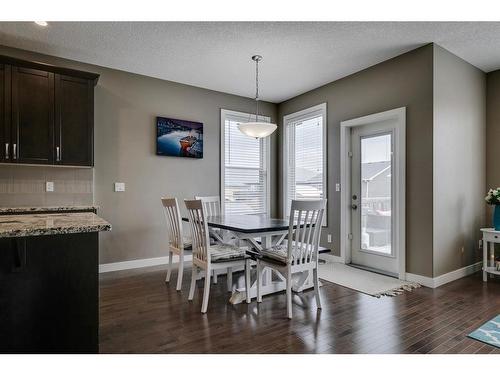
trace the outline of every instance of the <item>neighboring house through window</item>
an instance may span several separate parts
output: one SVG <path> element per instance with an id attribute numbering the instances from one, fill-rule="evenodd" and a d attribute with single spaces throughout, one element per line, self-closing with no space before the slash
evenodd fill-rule
<path id="1" fill-rule="evenodd" d="M 319 199 L 326 199 L 327 185 L 326 156 L 326 102 L 313 107 L 284 116 L 283 122 L 284 126 L 283 138 L 284 142 L 283 153 L 283 180 L 284 186 L 283 193 L 283 216 L 288 217 L 292 200 Z M 327 215 L 325 213 L 325 225 Z"/>
<path id="2" fill-rule="evenodd" d="M 270 198 L 270 137 L 255 139 L 240 132 L 238 124 L 244 122 L 255 121 L 255 115 L 222 109 L 221 114 L 221 197 L 222 211 L 225 215 L 238 214 L 270 214 Z M 259 116 L 259 121 L 271 122 L 269 117 Z"/>

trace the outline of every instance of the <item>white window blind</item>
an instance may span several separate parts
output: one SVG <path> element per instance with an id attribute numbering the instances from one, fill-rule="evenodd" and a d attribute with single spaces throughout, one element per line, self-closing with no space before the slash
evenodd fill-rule
<path id="1" fill-rule="evenodd" d="M 269 210 L 269 137 L 261 139 L 255 139 L 245 135 L 238 130 L 238 123 L 252 121 L 256 118 L 250 114 L 221 110 L 222 139 L 221 187 L 221 196 L 223 203 L 223 211 L 225 215 L 252 214 L 267 214 Z M 261 121 L 270 121 L 269 117 L 261 117 Z"/>
<path id="2" fill-rule="evenodd" d="M 321 105 L 297 113 L 285 116 L 284 121 L 285 128 L 284 143 L 284 217 L 288 217 L 292 200 L 321 199 L 326 198 L 326 134 L 325 130 L 326 116 L 326 105 Z"/>

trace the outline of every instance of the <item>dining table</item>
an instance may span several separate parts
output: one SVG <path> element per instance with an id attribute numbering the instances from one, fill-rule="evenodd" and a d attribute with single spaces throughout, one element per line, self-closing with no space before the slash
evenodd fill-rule
<path id="1" fill-rule="evenodd" d="M 206 219 L 210 234 L 218 241 L 224 243 L 234 243 L 240 246 L 247 246 L 249 255 L 253 257 L 258 257 L 260 252 L 264 249 L 281 244 L 286 239 L 289 229 L 289 219 L 272 218 L 267 215 L 249 214 L 251 215 L 225 215 L 207 216 Z M 275 271 L 270 268 L 263 269 L 263 279 L 262 294 L 266 295 L 279 292 L 286 289 L 286 280 L 280 273 Z M 253 281 L 249 292 L 244 288 L 238 288 L 233 291 L 229 301 L 232 304 L 238 304 L 246 300 L 246 293 L 250 293 L 251 298 L 257 297 L 257 288 L 256 277 L 252 277 Z M 295 276 L 292 290 L 296 292 L 300 292 L 313 286 L 312 276 L 306 271 L 301 274 Z M 187 217 L 182 220 L 188 221 Z"/>

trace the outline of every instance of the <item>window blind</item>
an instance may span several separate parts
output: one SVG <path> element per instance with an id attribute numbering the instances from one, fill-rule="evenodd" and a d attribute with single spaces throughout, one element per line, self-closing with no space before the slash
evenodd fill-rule
<path id="1" fill-rule="evenodd" d="M 232 112 L 225 113 L 224 119 L 224 164 L 221 172 L 224 173 L 222 191 L 224 202 L 224 214 L 229 215 L 254 214 L 268 214 L 268 171 L 267 164 L 269 155 L 267 155 L 267 144 L 269 137 L 261 139 L 255 139 L 245 135 L 238 130 L 238 124 L 254 120 L 251 115 L 237 114 Z"/>
<path id="2" fill-rule="evenodd" d="M 314 111 L 291 119 L 285 122 L 286 129 L 285 140 L 286 153 L 287 157 L 285 186 L 286 202 L 285 214 L 287 217 L 290 210 L 292 200 L 321 199 L 325 198 L 326 184 L 326 171 L 324 170 L 325 162 L 323 115 L 322 111 Z"/>

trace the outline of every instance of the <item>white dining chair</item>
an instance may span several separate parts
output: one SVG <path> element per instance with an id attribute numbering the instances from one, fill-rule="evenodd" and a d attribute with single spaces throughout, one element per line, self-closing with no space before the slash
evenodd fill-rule
<path id="1" fill-rule="evenodd" d="M 201 200 L 207 216 L 217 216 L 221 215 L 221 204 L 220 197 L 218 196 L 195 196 L 196 201 L 197 200 Z"/>
<path id="2" fill-rule="evenodd" d="M 206 214 L 208 216 L 218 216 L 222 214 L 220 196 L 195 196 L 195 199 L 201 200 Z M 210 240 L 212 245 L 218 242 L 224 242 L 220 240 L 223 239 L 225 234 L 224 231 L 217 229 L 212 229 L 210 233 Z M 214 284 L 217 284 L 218 276 L 218 272 L 214 270 L 212 275 Z"/>
<path id="3" fill-rule="evenodd" d="M 163 206 L 163 210 L 167 226 L 169 260 L 167 273 L 165 281 L 167 284 L 170 280 L 172 269 L 173 255 L 175 254 L 179 256 L 177 283 L 176 290 L 181 290 L 182 284 L 184 264 L 184 256 L 185 248 L 191 246 L 191 238 L 183 235 L 183 230 L 179 207 L 176 198 L 171 198 L 163 197 L 161 200 Z"/>
<path id="4" fill-rule="evenodd" d="M 318 251 L 323 217 L 326 204 L 326 200 L 303 201 L 292 200 L 289 224 L 288 238 L 286 244 L 282 244 L 265 249 L 260 252 L 260 256 L 257 260 L 257 303 L 262 302 L 262 277 L 263 269 L 267 267 L 279 272 L 285 278 L 286 286 L 287 316 L 292 319 L 292 275 L 296 273 L 312 272 L 317 309 L 321 309 L 321 304 L 319 291 L 318 268 Z"/>
<path id="5" fill-rule="evenodd" d="M 188 299 L 193 300 L 197 279 L 200 274 L 204 275 L 204 288 L 201 312 L 206 313 L 208 305 L 210 286 L 210 276 L 212 271 L 220 269 L 227 269 L 228 287 L 228 291 L 232 291 L 232 269 L 236 267 L 244 266 L 245 272 L 245 288 L 250 288 L 250 259 L 246 254 L 246 249 L 241 247 L 229 244 L 220 244 L 210 245 L 208 227 L 205 210 L 201 200 L 185 200 L 185 204 L 188 211 L 189 221 L 191 227 L 192 239 L 192 253 L 193 259 L 191 284 Z M 250 304 L 250 297 L 248 293 L 246 302 Z"/>

